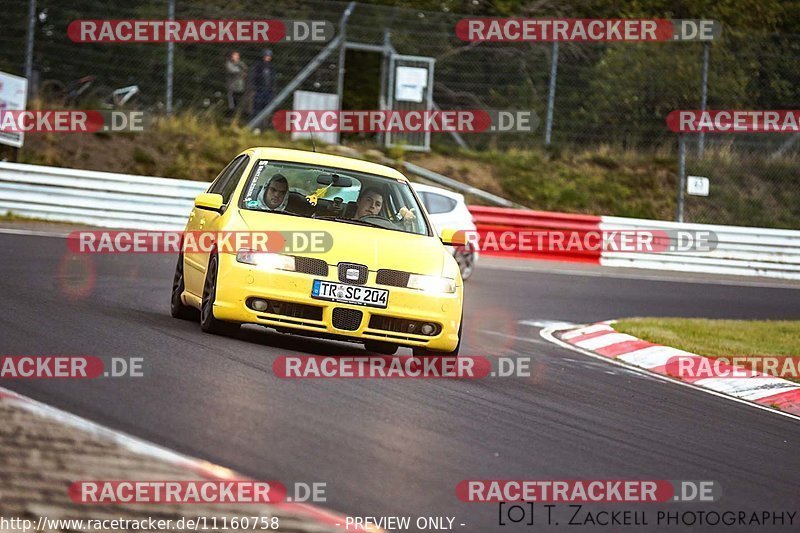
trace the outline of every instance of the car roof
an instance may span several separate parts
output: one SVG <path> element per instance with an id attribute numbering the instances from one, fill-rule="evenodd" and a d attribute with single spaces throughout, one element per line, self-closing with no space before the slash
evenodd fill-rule
<path id="1" fill-rule="evenodd" d="M 253 156 L 258 159 L 303 163 L 338 168 L 383 176 L 408 182 L 407 178 L 397 170 L 387 166 L 358 159 L 336 155 L 310 151 L 270 147 L 253 147 L 242 152 Z"/>
<path id="2" fill-rule="evenodd" d="M 430 192 L 440 194 L 449 198 L 462 202 L 464 202 L 464 197 L 462 194 L 448 190 L 443 188 L 432 186 L 419 183 L 411 183 L 412 187 L 419 192 Z"/>

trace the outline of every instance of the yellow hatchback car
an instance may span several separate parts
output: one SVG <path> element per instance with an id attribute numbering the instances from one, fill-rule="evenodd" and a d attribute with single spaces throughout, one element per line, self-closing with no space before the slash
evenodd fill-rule
<path id="1" fill-rule="evenodd" d="M 219 174 L 206 192 L 197 196 L 183 236 L 211 233 L 211 240 L 228 234 L 249 235 L 281 233 L 283 245 L 280 250 L 213 244 L 209 247 L 183 247 L 175 272 L 171 303 L 171 316 L 185 319 L 196 318 L 199 310 L 202 331 L 232 335 L 245 323 L 274 328 L 282 332 L 360 342 L 371 352 L 394 354 L 399 346 L 411 347 L 416 355 L 458 355 L 462 330 L 463 285 L 458 265 L 445 245 L 464 245 L 462 234 L 443 228 L 440 238 L 405 176 L 390 167 L 351 158 L 290 149 L 254 148 L 242 152 Z"/>

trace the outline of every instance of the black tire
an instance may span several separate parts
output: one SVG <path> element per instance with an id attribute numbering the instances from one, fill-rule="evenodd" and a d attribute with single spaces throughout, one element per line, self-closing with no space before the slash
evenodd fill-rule
<path id="1" fill-rule="evenodd" d="M 216 254 L 212 253 L 209 259 L 204 285 L 201 305 L 200 318 L 200 322 L 202 331 L 213 334 L 229 336 L 236 334 L 240 328 L 240 324 L 236 323 L 223 321 L 216 318 L 213 313 L 213 304 L 215 300 L 218 269 L 218 259 Z"/>
<path id="2" fill-rule="evenodd" d="M 185 305 L 182 301 L 181 296 L 185 289 L 184 278 L 183 274 L 184 270 L 183 254 L 181 253 L 178 258 L 172 288 L 170 311 L 172 317 L 185 320 L 197 320 L 199 317 L 199 311 L 191 306 Z"/>
<path id="3" fill-rule="evenodd" d="M 398 345 L 390 343 L 379 341 L 365 341 L 364 344 L 365 348 L 368 352 L 372 352 L 384 355 L 394 355 L 398 349 Z"/>
<path id="4" fill-rule="evenodd" d="M 444 351 L 430 350 L 426 348 L 418 347 L 412 348 L 413 354 L 416 357 L 456 357 L 459 355 L 460 347 L 463 335 L 462 336 L 463 326 L 463 313 L 462 316 L 458 333 L 459 339 L 457 345 L 453 351 Z"/>

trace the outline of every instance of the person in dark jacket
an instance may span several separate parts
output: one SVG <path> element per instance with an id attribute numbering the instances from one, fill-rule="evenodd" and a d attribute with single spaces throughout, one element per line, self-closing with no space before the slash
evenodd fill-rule
<path id="1" fill-rule="evenodd" d="M 261 63 L 253 68 L 252 72 L 253 100 L 253 116 L 257 115 L 261 110 L 268 106 L 274 97 L 275 77 L 275 70 L 272 63 L 273 55 L 271 49 L 266 49 L 263 53 Z"/>

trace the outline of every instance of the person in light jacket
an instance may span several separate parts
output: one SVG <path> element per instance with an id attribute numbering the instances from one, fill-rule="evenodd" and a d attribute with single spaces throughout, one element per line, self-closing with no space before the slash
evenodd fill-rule
<path id="1" fill-rule="evenodd" d="M 228 115 L 231 116 L 235 113 L 239 106 L 245 91 L 245 84 L 247 73 L 247 68 L 245 63 L 241 59 L 238 51 L 232 51 L 229 55 L 226 65 L 226 81 L 227 93 Z"/>

